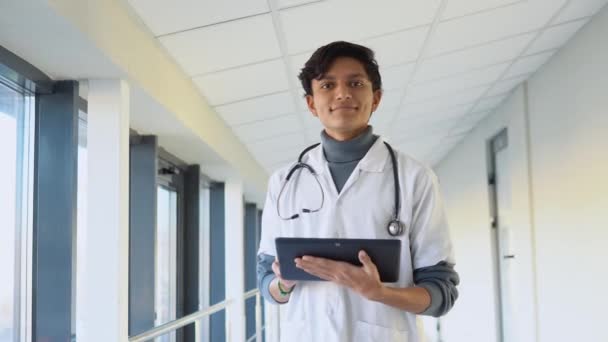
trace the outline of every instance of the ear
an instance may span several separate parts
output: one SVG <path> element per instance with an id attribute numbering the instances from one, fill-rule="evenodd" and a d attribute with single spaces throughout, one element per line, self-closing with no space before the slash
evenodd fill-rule
<path id="1" fill-rule="evenodd" d="M 382 97 L 383 93 L 381 89 L 377 89 L 379 90 L 374 91 L 373 95 L 372 108 L 372 112 L 376 111 L 377 107 L 378 107 Z"/>
<path id="2" fill-rule="evenodd" d="M 305 97 L 309 111 L 316 117 L 318 117 L 317 111 L 315 107 L 314 99 L 312 95 L 306 95 Z"/>

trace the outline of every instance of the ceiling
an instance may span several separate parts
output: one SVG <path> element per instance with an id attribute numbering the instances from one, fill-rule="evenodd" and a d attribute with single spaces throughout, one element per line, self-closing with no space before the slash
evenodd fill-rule
<path id="1" fill-rule="evenodd" d="M 374 0 L 222 0 L 128 0 L 129 4 L 159 42 L 192 79 L 208 102 L 230 127 L 264 168 L 270 172 L 295 158 L 303 148 L 318 141 L 322 126 L 307 110 L 297 75 L 306 60 L 317 47 L 336 40 L 353 41 L 370 47 L 375 51 L 383 79 L 384 95 L 378 111 L 373 114 L 371 121 L 375 131 L 404 152 L 431 165 L 441 160 L 476 124 L 505 100 L 513 89 L 546 63 L 608 0 Z"/>

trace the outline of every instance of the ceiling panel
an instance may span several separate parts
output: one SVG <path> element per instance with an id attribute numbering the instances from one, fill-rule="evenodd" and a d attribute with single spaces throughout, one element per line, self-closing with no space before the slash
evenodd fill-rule
<path id="1" fill-rule="evenodd" d="M 210 25 L 216 23 L 268 12 L 267 0 L 225 0 L 221 1 L 207 0 L 174 0 L 170 1 L 160 0 L 128 0 L 135 11 L 142 19 L 155 36 L 166 34 L 193 28 Z"/>
<path id="2" fill-rule="evenodd" d="M 556 22 L 562 22 L 566 21 L 580 18 L 593 15 L 596 13 L 604 6 L 608 3 L 608 0 L 571 0 L 566 7 L 560 14 L 556 19 Z"/>
<path id="3" fill-rule="evenodd" d="M 374 50 L 378 64 L 384 67 L 388 67 L 415 61 L 417 59 L 423 44 L 431 26 L 427 26 L 419 28 L 410 29 L 365 40 L 357 42 Z"/>
<path id="4" fill-rule="evenodd" d="M 499 95 L 504 94 L 513 90 L 517 86 L 529 78 L 530 74 L 522 75 L 500 81 L 493 85 L 489 92 L 484 95 L 490 97 Z"/>
<path id="5" fill-rule="evenodd" d="M 451 77 L 435 81 L 420 83 L 412 85 L 408 93 L 408 100 L 413 102 L 435 98 L 439 99 L 443 95 L 458 92 L 464 89 L 473 88 L 477 86 L 486 85 L 493 83 L 504 73 L 509 64 L 507 62 L 497 65 L 464 73 L 456 77 Z"/>
<path id="6" fill-rule="evenodd" d="M 573 37 L 582 26 L 587 23 L 588 19 L 586 19 L 576 21 L 551 27 L 544 31 L 534 42 L 526 52 L 526 54 L 533 54 L 544 51 L 558 48 L 565 44 L 569 39 Z"/>
<path id="7" fill-rule="evenodd" d="M 392 122 L 396 113 L 396 108 L 391 108 L 393 109 L 382 109 L 378 110 L 372 114 L 369 123 L 370 124 L 375 127 L 375 126 L 387 124 Z"/>
<path id="8" fill-rule="evenodd" d="M 418 82 L 435 79 L 478 68 L 515 59 L 532 40 L 536 36 L 533 34 L 525 34 L 495 42 L 429 59 L 423 61 L 419 69 L 414 78 Z"/>
<path id="9" fill-rule="evenodd" d="M 495 8 L 512 4 L 522 2 L 522 0 L 453 0 L 448 2 L 443 14 L 442 19 L 448 19 L 472 14 L 477 12 L 489 10 Z"/>
<path id="10" fill-rule="evenodd" d="M 486 97 L 480 100 L 472 110 L 471 113 L 478 112 L 482 112 L 493 111 L 497 107 L 505 100 L 508 95 L 509 94 L 501 94 L 499 95 L 490 97 Z"/>
<path id="11" fill-rule="evenodd" d="M 172 35 L 160 37 L 160 41 L 188 75 L 193 76 L 247 64 L 278 58 L 281 54 L 270 15 L 262 15 L 244 19 L 238 20 Z"/>
<path id="12" fill-rule="evenodd" d="M 415 66 L 415 62 L 403 65 L 390 67 L 391 68 L 385 68 L 380 65 L 380 72 L 382 79 L 382 85 L 384 90 L 400 89 L 404 89 L 410 80 L 410 77 Z"/>
<path id="13" fill-rule="evenodd" d="M 193 80 L 205 96 L 211 105 L 216 105 L 259 96 L 288 90 L 289 86 L 283 61 L 279 59 L 271 61 L 214 73 L 196 77 Z M 257 80 L 263 80 L 263 82 L 255 81 Z"/>
<path id="14" fill-rule="evenodd" d="M 518 34 L 539 29 L 548 23 L 550 19 L 567 0 L 528 0 L 512 5 L 440 23 L 429 46 L 428 54 L 431 56 L 501 39 Z"/>
<path id="15" fill-rule="evenodd" d="M 332 0 L 289 9 L 281 11 L 280 16 L 287 43 L 288 54 L 294 54 L 312 50 L 330 42 L 337 40 L 355 41 L 413 27 L 431 24 L 439 4 L 439 0 L 414 1 L 392 0 L 360 1 L 344 0 Z"/>
<path id="16" fill-rule="evenodd" d="M 468 104 L 477 101 L 490 86 L 491 85 L 483 86 L 469 89 L 454 93 L 446 94 L 439 101 L 438 99 L 412 102 L 406 97 L 403 109 L 400 113 L 434 112 L 449 108 L 454 106 Z"/>
<path id="17" fill-rule="evenodd" d="M 266 119 L 295 112 L 293 101 L 290 92 L 285 92 L 252 99 L 215 107 L 216 112 L 222 117 L 227 124 L 232 126 Z"/>
<path id="18" fill-rule="evenodd" d="M 398 108 L 404 93 L 404 89 L 394 89 L 392 90 L 388 90 L 383 92 L 381 100 L 377 110 L 388 110 Z"/>
<path id="19" fill-rule="evenodd" d="M 292 7 L 305 5 L 322 1 L 327 1 L 325 0 L 277 0 L 277 5 L 279 9 L 284 9 Z"/>
<path id="20" fill-rule="evenodd" d="M 246 143 L 253 142 L 267 138 L 272 138 L 284 134 L 298 132 L 301 128 L 301 122 L 295 114 L 290 114 L 262 121 L 240 125 L 233 127 L 233 130 L 240 139 Z"/>
<path id="21" fill-rule="evenodd" d="M 550 59 L 554 55 L 556 50 L 552 50 L 546 52 L 528 56 L 520 58 L 511 66 L 507 72 L 504 77 L 505 79 L 510 78 L 524 74 L 534 73 Z"/>
<path id="22" fill-rule="evenodd" d="M 293 149 L 297 149 L 305 145 L 306 141 L 303 133 L 300 129 L 300 131 L 293 133 L 278 136 L 247 144 L 247 148 L 254 154 L 263 154 L 268 152 L 286 150 Z"/>

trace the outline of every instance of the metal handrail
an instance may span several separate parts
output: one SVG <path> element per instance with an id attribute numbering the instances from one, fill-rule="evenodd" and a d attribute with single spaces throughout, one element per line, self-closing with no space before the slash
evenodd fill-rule
<path id="1" fill-rule="evenodd" d="M 164 324 L 140 334 L 129 338 L 129 342 L 143 342 L 161 336 L 190 324 L 194 323 L 195 327 L 195 341 L 200 341 L 201 333 L 201 319 L 214 313 L 228 308 L 233 301 L 232 298 L 224 301 L 207 308 L 188 315 L 176 320 Z M 255 312 L 256 326 L 255 338 L 259 341 L 261 340 L 261 333 L 264 328 L 261 324 L 261 301 L 259 289 L 254 289 L 244 293 L 243 299 L 246 300 L 253 297 L 256 297 L 256 308 Z"/>
<path id="2" fill-rule="evenodd" d="M 200 319 L 227 308 L 229 304 L 231 304 L 233 300 L 229 299 L 207 308 L 188 315 L 176 320 L 161 325 L 141 334 L 129 338 L 129 342 L 143 342 L 155 338 L 193 323 L 195 324 L 195 335 L 200 336 Z M 196 340 L 201 340 L 198 337 Z"/>

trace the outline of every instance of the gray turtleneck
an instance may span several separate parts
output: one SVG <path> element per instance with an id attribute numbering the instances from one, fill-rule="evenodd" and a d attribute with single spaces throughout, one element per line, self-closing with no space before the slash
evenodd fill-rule
<path id="1" fill-rule="evenodd" d="M 367 126 L 369 127 L 360 135 L 348 141 L 338 141 L 332 138 L 323 130 L 321 134 L 321 143 L 325 157 L 327 161 L 336 188 L 339 194 L 352 172 L 359 162 L 365 155 L 379 136 L 373 134 L 373 130 L 371 126 Z"/>
<path id="2" fill-rule="evenodd" d="M 344 185 L 359 162 L 367 153 L 378 137 L 374 135 L 372 127 L 368 127 L 362 134 L 348 141 L 338 141 L 332 138 L 323 131 L 320 135 L 324 154 L 329 166 L 330 172 L 338 193 L 340 193 Z M 440 317 L 449 311 L 458 297 L 458 292 L 456 287 L 459 283 L 459 277 L 452 264 L 442 261 L 435 265 L 414 270 L 414 283 L 418 286 L 427 289 L 431 298 L 431 304 L 421 315 Z M 274 276 L 272 269 L 272 263 L 276 257 L 260 253 L 257 264 L 258 286 L 264 298 L 273 303 L 278 303 L 272 297 L 269 291 L 269 286 Z"/>

